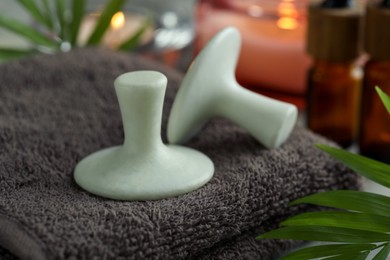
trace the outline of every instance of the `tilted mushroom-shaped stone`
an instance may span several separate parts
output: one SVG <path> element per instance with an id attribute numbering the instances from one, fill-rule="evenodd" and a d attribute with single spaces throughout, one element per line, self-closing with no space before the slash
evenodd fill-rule
<path id="1" fill-rule="evenodd" d="M 123 74 L 115 80 L 115 88 L 121 111 L 125 138 L 123 145 L 109 148 L 93 153 L 82 160 L 77 164 L 74 174 L 75 181 L 84 189 L 94 194 L 112 199 L 125 200 L 147 200 L 160 199 L 187 193 L 200 187 L 210 180 L 214 172 L 214 165 L 208 157 L 198 151 L 185 147 L 163 144 L 161 137 L 161 125 L 163 102 L 167 83 L 167 79 L 162 73 L 151 71 L 139 71 Z"/>
<path id="2" fill-rule="evenodd" d="M 289 136 L 296 122 L 298 112 L 296 106 L 291 104 L 266 97 L 243 88 L 237 82 L 235 76 L 235 70 L 239 54 L 241 39 L 237 29 L 230 27 L 219 32 L 205 47 L 197 57 L 184 78 L 177 94 L 171 110 L 168 125 L 168 141 L 175 144 L 184 143 L 198 133 L 203 126 L 212 116 L 224 116 L 244 128 L 266 147 L 275 148 L 281 145 Z"/>

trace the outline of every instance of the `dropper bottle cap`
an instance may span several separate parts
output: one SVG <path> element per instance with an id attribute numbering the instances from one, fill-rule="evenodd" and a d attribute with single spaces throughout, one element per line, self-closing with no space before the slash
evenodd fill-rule
<path id="1" fill-rule="evenodd" d="M 369 53 L 372 58 L 379 60 L 390 60 L 390 0 L 373 0 L 368 2 L 367 6 L 365 22 L 365 35 L 364 46 L 365 50 Z"/>
<path id="2" fill-rule="evenodd" d="M 307 50 L 310 55 L 316 59 L 334 62 L 341 62 L 353 60 L 360 55 L 361 20 L 361 11 L 348 0 L 340 1 L 332 0 L 328 0 L 321 3 L 313 4 L 309 6 L 308 19 Z"/>
<path id="3" fill-rule="evenodd" d="M 390 8 L 390 0 L 385 0 L 381 3 L 381 7 L 388 8 Z"/>
<path id="4" fill-rule="evenodd" d="M 351 5 L 351 0 L 326 0 L 328 1 L 324 1 L 321 5 L 321 7 L 326 8 L 343 8 L 350 7 Z"/>

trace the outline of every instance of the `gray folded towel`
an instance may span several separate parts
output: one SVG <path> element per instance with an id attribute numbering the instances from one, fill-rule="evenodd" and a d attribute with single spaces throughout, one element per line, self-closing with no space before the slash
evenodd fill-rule
<path id="1" fill-rule="evenodd" d="M 116 201 L 98 197 L 84 191 L 73 181 L 73 170 L 77 162 L 85 156 L 100 149 L 122 143 L 123 135 L 119 109 L 113 87 L 113 80 L 122 73 L 140 69 L 156 70 L 166 74 L 169 80 L 164 110 L 162 135 L 165 141 L 167 119 L 174 96 L 181 79 L 181 75 L 161 65 L 149 62 L 135 56 L 95 49 L 80 49 L 64 54 L 42 56 L 0 65 L 0 245 L 16 256 L 27 259 L 216 259 L 271 259 L 293 246 L 296 242 L 270 240 L 256 241 L 254 236 L 276 227 L 279 222 L 292 214 L 302 211 L 304 207 L 288 207 L 289 202 L 302 196 L 321 191 L 335 189 L 355 189 L 358 184 L 357 176 L 337 162 L 313 147 L 313 143 L 329 143 L 301 127 L 296 128 L 287 142 L 280 149 L 266 150 L 242 129 L 223 119 L 215 119 L 196 137 L 188 145 L 205 153 L 214 161 L 216 170 L 213 179 L 206 185 L 198 190 L 182 196 L 158 201 L 136 202 Z"/>

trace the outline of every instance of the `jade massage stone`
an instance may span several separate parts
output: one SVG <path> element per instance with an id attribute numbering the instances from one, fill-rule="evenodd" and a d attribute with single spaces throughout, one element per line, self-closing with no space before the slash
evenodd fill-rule
<path id="1" fill-rule="evenodd" d="M 103 197 L 120 200 L 152 200 L 175 196 L 195 190 L 205 184 L 212 178 L 214 171 L 214 166 L 211 160 L 200 152 L 189 148 L 173 145 L 165 145 L 161 138 L 161 126 L 163 102 L 167 83 L 167 79 L 163 74 L 153 71 L 137 71 L 124 74 L 118 77 L 114 84 L 121 112 L 124 130 L 124 145 L 104 149 L 88 156 L 78 163 L 74 172 L 74 178 L 78 185 L 89 192 Z"/>
<path id="2" fill-rule="evenodd" d="M 243 88 L 237 82 L 235 76 L 235 70 L 239 54 L 241 41 L 240 35 L 237 29 L 230 27 L 219 32 L 206 46 L 196 58 L 183 80 L 173 104 L 168 123 L 168 142 L 175 144 L 184 143 L 198 133 L 209 119 L 215 116 L 222 116 L 227 118 L 244 128 L 255 138 L 267 148 L 275 148 L 280 146 L 289 136 L 296 122 L 298 112 L 296 106 L 291 104 L 266 97 Z"/>

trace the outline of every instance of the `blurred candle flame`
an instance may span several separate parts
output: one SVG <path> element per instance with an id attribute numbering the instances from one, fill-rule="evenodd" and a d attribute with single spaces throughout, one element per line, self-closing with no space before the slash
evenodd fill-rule
<path id="1" fill-rule="evenodd" d="M 119 11 L 120 12 L 115 13 L 112 18 L 110 24 L 112 29 L 116 30 L 120 29 L 124 26 L 125 22 L 125 16 L 123 12 Z"/>
<path id="2" fill-rule="evenodd" d="M 287 18 L 283 17 L 285 18 L 280 18 L 277 22 L 277 26 L 282 29 L 291 30 L 296 29 L 298 26 L 297 20 L 293 18 Z"/>
<path id="3" fill-rule="evenodd" d="M 280 18 L 279 18 L 277 22 L 277 26 L 282 29 L 288 30 L 292 30 L 297 28 L 298 27 L 298 23 L 297 19 L 298 15 L 298 12 L 294 4 L 294 0 L 284 0 L 279 4 L 278 9 L 278 14 Z"/>

